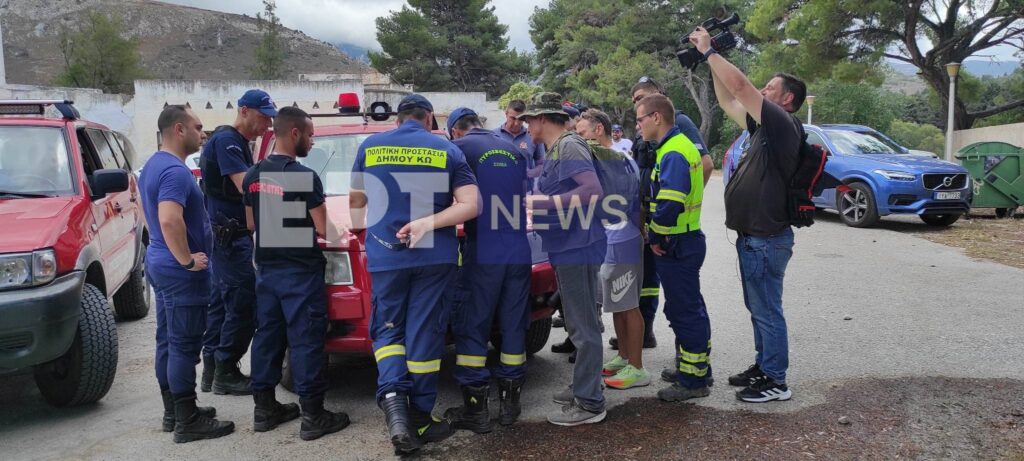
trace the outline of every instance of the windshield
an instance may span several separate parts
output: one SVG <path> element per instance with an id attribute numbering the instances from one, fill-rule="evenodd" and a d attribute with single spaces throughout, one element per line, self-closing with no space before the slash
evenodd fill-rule
<path id="1" fill-rule="evenodd" d="M 73 194 L 74 190 L 70 165 L 63 132 L 60 128 L 52 127 L 0 126 L 0 198 L 10 198 L 14 196 L 52 196 Z"/>
<path id="2" fill-rule="evenodd" d="M 888 140 L 871 133 L 842 130 L 826 130 L 826 132 L 837 149 L 844 154 L 903 154 L 902 149 Z"/>
<path id="3" fill-rule="evenodd" d="M 354 163 L 360 145 L 370 134 L 360 134 L 358 135 L 342 135 L 318 137 L 314 138 L 314 145 L 307 157 L 297 159 L 300 163 L 317 172 L 324 186 L 326 195 L 347 195 L 350 190 L 351 169 Z"/>

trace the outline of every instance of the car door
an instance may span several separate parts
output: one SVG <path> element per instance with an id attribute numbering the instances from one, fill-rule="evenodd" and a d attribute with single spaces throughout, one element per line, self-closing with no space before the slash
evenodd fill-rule
<path id="1" fill-rule="evenodd" d="M 133 191 L 130 189 L 122 192 L 110 193 L 93 201 L 93 210 L 99 238 L 108 295 L 112 294 L 126 279 L 134 265 L 135 259 L 135 210 L 132 200 Z M 80 129 L 79 140 L 84 141 L 83 152 L 87 152 L 92 156 L 93 166 L 104 169 L 123 169 L 103 131 L 95 128 Z M 126 207 L 129 214 L 125 215 Z"/>

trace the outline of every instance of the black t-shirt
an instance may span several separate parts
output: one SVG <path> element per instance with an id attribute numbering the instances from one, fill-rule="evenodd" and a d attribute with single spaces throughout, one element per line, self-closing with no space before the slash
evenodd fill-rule
<path id="1" fill-rule="evenodd" d="M 325 264 L 325 259 L 317 241 L 314 225 L 309 210 L 324 205 L 325 197 L 322 182 L 315 172 L 287 156 L 274 154 L 249 169 L 243 180 L 244 205 L 252 207 L 256 234 L 255 262 L 259 265 L 270 264 L 284 264 L 313 266 Z"/>
<path id="2" fill-rule="evenodd" d="M 787 190 L 788 180 L 796 172 L 802 129 L 801 122 L 776 104 L 766 100 L 762 103 L 761 126 L 757 125 L 753 118 L 747 115 L 747 129 L 751 134 L 748 150 L 742 156 L 735 172 L 725 188 L 726 227 L 740 232 L 757 236 L 775 235 L 789 227 L 787 207 Z"/>

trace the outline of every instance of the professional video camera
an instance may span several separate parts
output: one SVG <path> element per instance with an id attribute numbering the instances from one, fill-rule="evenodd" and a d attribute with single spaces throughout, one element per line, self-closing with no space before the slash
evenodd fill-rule
<path id="1" fill-rule="evenodd" d="M 722 20 L 716 18 L 712 18 L 705 21 L 700 25 L 704 28 L 711 34 L 718 30 L 722 31 L 717 35 L 713 35 L 711 41 L 712 48 L 718 52 L 723 53 L 736 47 L 737 43 L 736 37 L 728 28 L 738 23 L 740 20 L 739 14 L 733 13 L 732 15 Z M 682 67 L 691 70 L 695 70 L 698 65 L 706 60 L 704 55 L 692 45 L 683 49 L 677 51 L 676 54 Z M 688 36 L 683 39 L 684 43 L 689 43 Z"/>

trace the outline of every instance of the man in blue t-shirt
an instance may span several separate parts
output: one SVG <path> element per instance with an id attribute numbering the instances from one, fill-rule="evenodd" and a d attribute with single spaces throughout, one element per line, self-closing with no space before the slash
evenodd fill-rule
<path id="1" fill-rule="evenodd" d="M 494 132 L 517 148 L 527 160 L 528 177 L 531 178 L 529 190 L 533 191 L 536 180 L 543 168 L 545 149 L 543 145 L 534 142 L 529 135 L 523 121 L 518 118 L 525 110 L 526 106 L 525 102 L 519 99 L 510 101 L 505 111 L 506 121 L 498 128 Z"/>
<path id="2" fill-rule="evenodd" d="M 150 239 L 145 258 L 147 277 L 154 290 L 156 303 L 156 347 L 155 368 L 164 403 L 163 428 L 165 432 L 174 431 L 174 441 L 179 443 L 224 436 L 234 431 L 233 422 L 213 420 L 214 408 L 196 406 L 196 365 L 199 361 L 210 291 L 207 253 L 211 250 L 212 238 L 208 216 L 203 205 L 203 197 L 184 161 L 188 155 L 198 149 L 205 137 L 200 120 L 191 110 L 179 105 L 165 107 L 157 120 L 164 150 L 156 152 L 148 161 L 139 180 L 141 199 Z"/>
<path id="3" fill-rule="evenodd" d="M 452 328 L 457 352 L 455 376 L 462 388 L 464 406 L 447 410 L 445 415 L 456 429 L 467 429 L 479 433 L 490 432 L 491 426 L 488 405 L 490 374 L 485 365 L 493 320 L 496 316 L 502 340 L 500 346 L 500 364 L 495 371 L 499 386 L 500 420 L 501 425 L 512 425 L 521 412 L 519 401 L 526 365 L 526 333 L 530 322 L 529 295 L 531 268 L 531 253 L 526 234 L 525 200 L 527 188 L 527 161 L 518 149 L 491 131 L 483 129 L 478 115 L 469 108 L 457 108 L 450 115 L 447 122 L 449 132 L 476 175 L 482 199 L 479 217 L 465 223 L 466 239 L 463 249 L 460 290 L 468 291 L 468 298 L 456 306 Z"/>
<path id="4" fill-rule="evenodd" d="M 521 117 L 526 119 L 531 138 L 546 145 L 548 153 L 538 184 L 540 194 L 529 196 L 527 207 L 533 210 L 534 228 L 543 238 L 543 246 L 556 273 L 568 336 L 577 349 L 571 388 L 556 395 L 555 401 L 563 406 L 551 414 L 547 418 L 552 425 L 571 426 L 601 422 L 607 415 L 601 381 L 601 323 L 596 309 L 597 275 L 605 254 L 606 244 L 605 232 L 595 213 L 603 194 L 590 150 L 585 140 L 567 129 L 570 119 L 561 102 L 561 95 L 554 93 L 540 93 L 533 97 Z"/>
<path id="5" fill-rule="evenodd" d="M 211 260 L 212 283 L 207 328 L 204 338 L 204 366 L 201 390 L 208 392 L 212 389 L 216 394 L 251 395 L 250 380 L 238 369 L 238 363 L 247 351 L 255 328 L 255 275 L 252 262 L 253 244 L 251 232 L 246 228 L 244 209 L 242 202 L 242 181 L 246 172 L 253 164 L 253 156 L 248 143 L 266 132 L 277 112 L 269 95 L 262 90 L 254 89 L 246 92 L 238 101 L 238 112 L 233 125 L 219 127 L 204 145 L 200 160 L 203 188 L 206 195 L 206 205 L 215 237 Z"/>
<path id="6" fill-rule="evenodd" d="M 350 201 L 353 229 L 364 229 L 367 264 L 373 288 L 373 310 L 370 329 L 379 374 L 376 399 L 385 413 L 391 441 L 399 453 L 409 453 L 419 449 L 424 442 L 437 442 L 452 435 L 448 422 L 431 419 L 431 412 L 436 402 L 438 379 L 449 312 L 443 296 L 455 277 L 459 255 L 456 226 L 477 216 L 479 195 L 475 178 L 462 153 L 455 145 L 430 131 L 433 121 L 433 107 L 425 97 L 413 94 L 403 98 L 398 107 L 398 128 L 368 137 L 360 146 L 352 170 Z"/>

